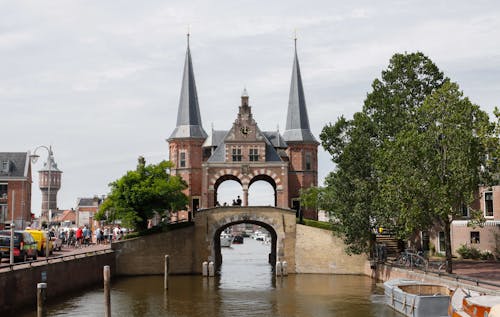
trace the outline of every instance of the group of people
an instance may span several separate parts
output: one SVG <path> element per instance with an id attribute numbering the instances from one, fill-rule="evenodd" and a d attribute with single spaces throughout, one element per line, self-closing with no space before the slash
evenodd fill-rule
<path id="1" fill-rule="evenodd" d="M 94 236 L 91 229 L 86 225 L 85 226 L 81 226 L 75 229 L 73 228 L 67 228 L 63 230 L 60 230 L 59 237 L 64 245 L 77 247 L 88 246 L 94 242 L 97 244 L 106 244 L 110 243 L 114 240 L 121 240 L 124 235 L 123 229 L 119 225 L 114 227 L 108 226 L 103 227 L 105 228 L 98 227 L 95 229 Z"/>
<path id="2" fill-rule="evenodd" d="M 238 195 L 236 199 L 233 199 L 232 204 L 232 206 L 240 206 L 242 205 L 242 201 L 239 195 Z M 220 207 L 221 206 L 219 202 L 217 200 L 216 202 L 216 207 Z M 224 201 L 223 206 L 227 206 L 229 205 L 225 202 Z"/>

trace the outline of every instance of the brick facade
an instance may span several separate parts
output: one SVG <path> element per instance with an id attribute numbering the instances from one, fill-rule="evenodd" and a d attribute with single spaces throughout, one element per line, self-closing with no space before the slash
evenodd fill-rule
<path id="1" fill-rule="evenodd" d="M 32 182 L 31 173 L 31 165 L 29 161 L 29 153 L 24 152 L 22 153 L 0 153 L 0 164 L 5 165 L 7 169 L 0 171 L 0 228 L 4 228 L 6 224 L 12 222 L 12 211 L 14 211 L 14 222 L 16 225 L 16 229 L 23 229 L 31 224 L 31 186 Z"/>

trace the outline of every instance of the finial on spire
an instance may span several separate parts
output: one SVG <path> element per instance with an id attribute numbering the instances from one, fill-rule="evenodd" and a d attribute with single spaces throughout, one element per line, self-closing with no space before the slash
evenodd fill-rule
<path id="1" fill-rule="evenodd" d="M 297 46 L 297 30 L 295 27 L 294 32 L 294 46 L 296 52 Z"/>
<path id="2" fill-rule="evenodd" d="M 245 86 L 242 92 L 242 97 L 248 97 L 248 93 L 246 87 L 247 86 Z"/>
<path id="3" fill-rule="evenodd" d="M 188 23 L 187 38 L 187 44 L 189 48 L 190 40 L 189 42 L 190 38 L 190 26 Z"/>

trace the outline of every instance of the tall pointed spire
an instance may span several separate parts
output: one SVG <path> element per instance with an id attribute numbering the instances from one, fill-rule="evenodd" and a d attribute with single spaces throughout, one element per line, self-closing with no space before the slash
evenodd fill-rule
<path id="1" fill-rule="evenodd" d="M 183 78 L 178 110 L 177 121 L 176 127 L 171 135 L 168 139 L 183 138 L 200 138 L 204 139 L 207 137 L 207 133 L 203 130 L 199 106 L 195 80 L 191 57 L 189 42 L 190 34 L 188 31 L 187 36 L 187 48 L 185 60 Z"/>
<path id="2" fill-rule="evenodd" d="M 297 39 L 295 35 L 294 41 L 295 51 L 289 97 L 288 111 L 287 116 L 286 127 L 283 136 L 286 142 L 317 142 L 310 130 L 306 104 L 297 53 Z"/>

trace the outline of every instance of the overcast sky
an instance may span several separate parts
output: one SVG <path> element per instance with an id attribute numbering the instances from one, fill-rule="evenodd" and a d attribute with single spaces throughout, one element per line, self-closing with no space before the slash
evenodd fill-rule
<path id="1" fill-rule="evenodd" d="M 293 58 L 293 32 L 297 28 L 299 57 L 312 132 L 318 138 L 323 126 L 343 115 L 349 118 L 361 108 L 372 81 L 386 68 L 393 53 L 421 51 L 431 58 L 446 75 L 459 84 L 465 95 L 491 114 L 494 106 L 500 104 L 500 1 L 356 1 L 241 1 L 90 1 L 0 1 L 0 151 L 9 152 L 34 150 L 38 145 L 52 145 L 56 161 L 63 172 L 63 184 L 58 196 L 58 207 L 64 209 L 75 207 L 76 198 L 107 194 L 109 183 L 135 167 L 139 154 L 152 164 L 168 158 L 168 146 L 165 140 L 175 127 L 186 44 L 186 30 L 191 26 L 191 49 L 203 125 L 207 132 L 214 125 L 215 129 L 228 130 L 235 119 L 243 87 L 247 87 L 254 116 L 261 130 L 284 130 Z M 34 176 L 32 208 L 38 215 L 41 202 L 37 172 L 48 154 L 40 149 L 41 159 L 33 166 Z M 320 182 L 333 167 L 328 155 L 320 148 L 319 172 Z"/>

